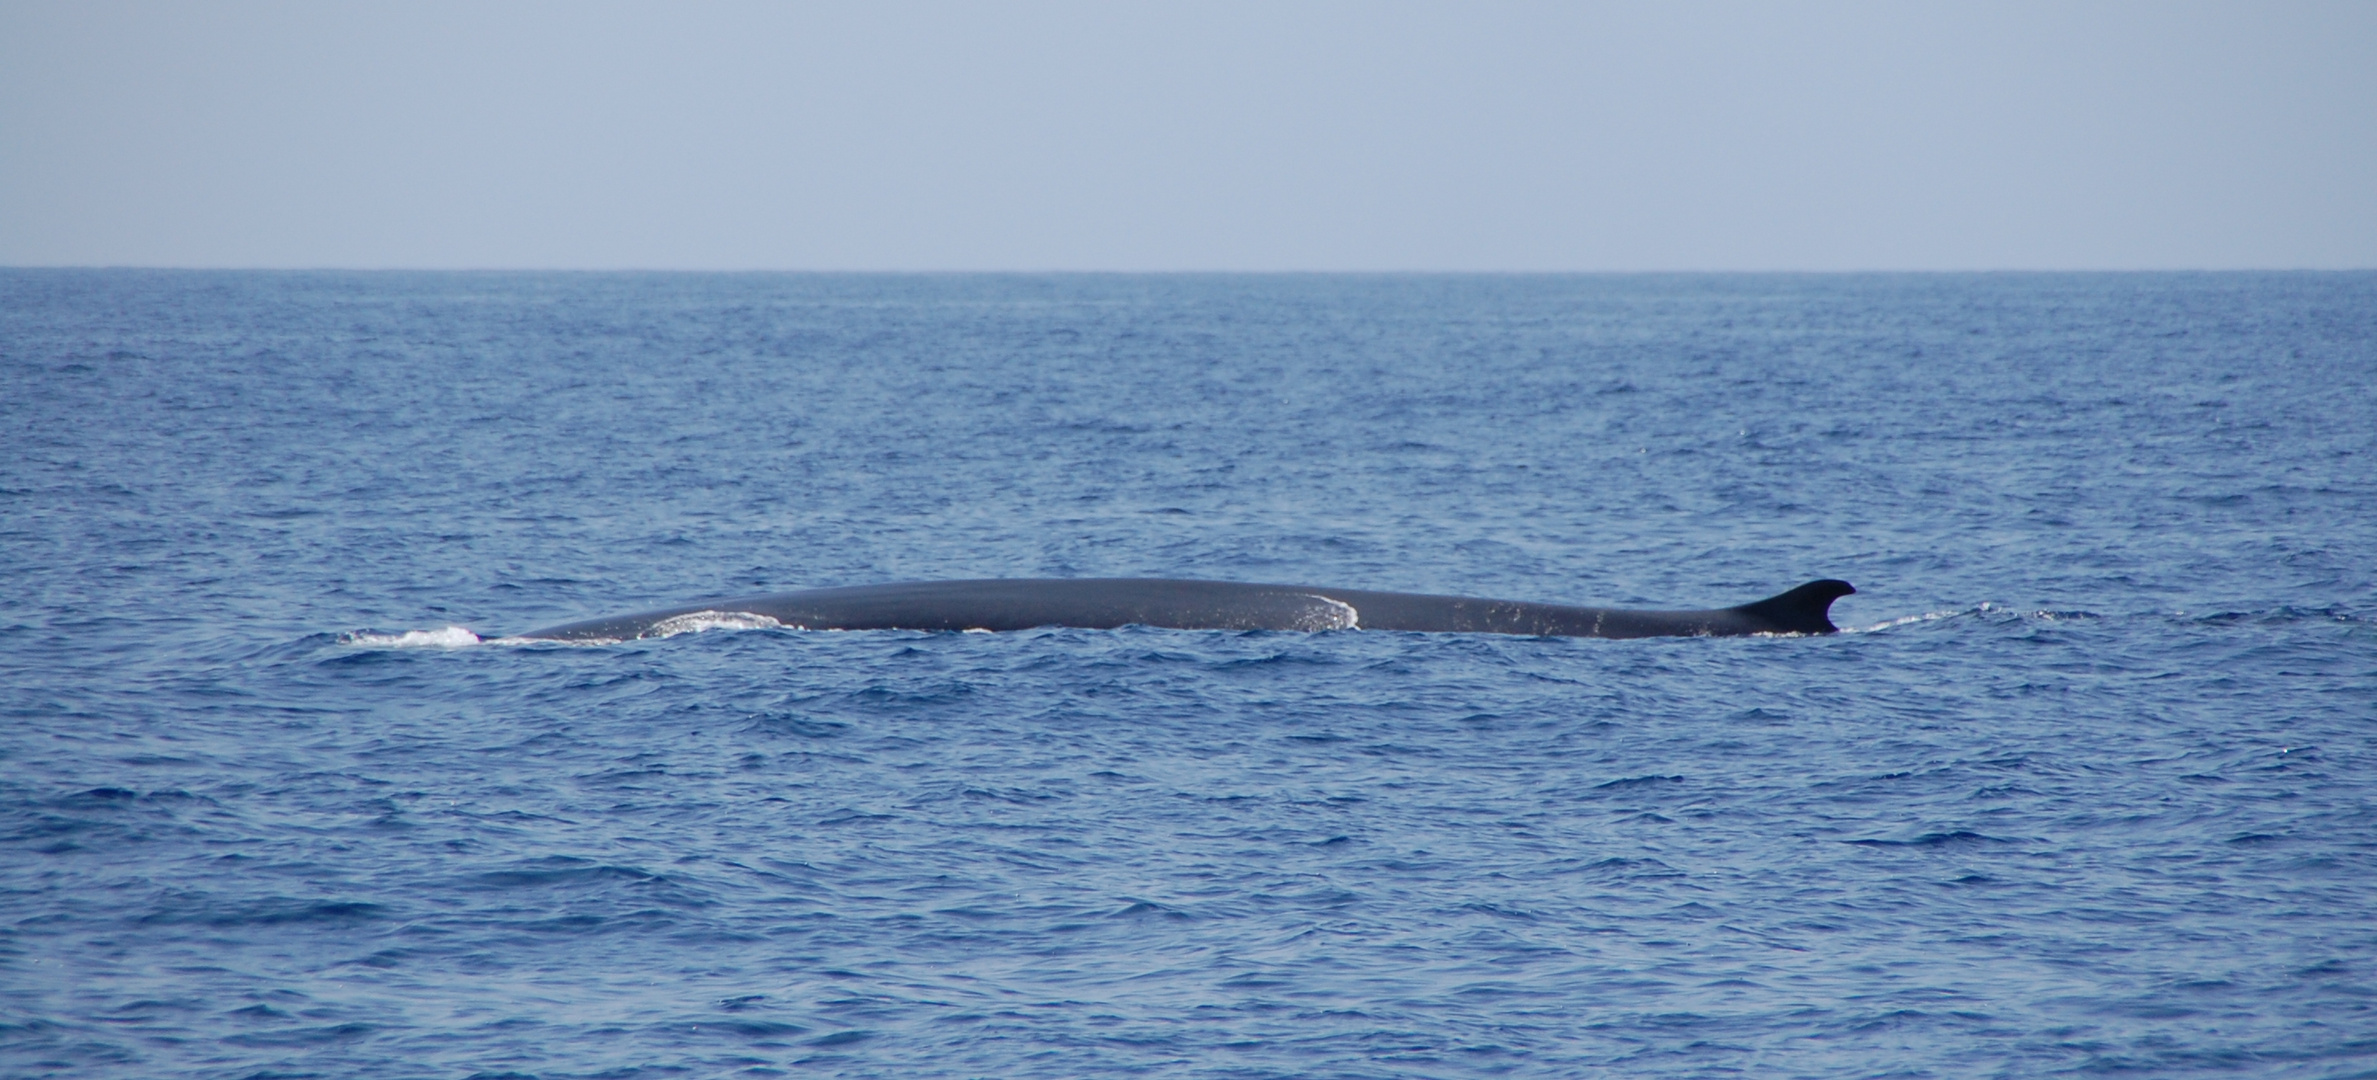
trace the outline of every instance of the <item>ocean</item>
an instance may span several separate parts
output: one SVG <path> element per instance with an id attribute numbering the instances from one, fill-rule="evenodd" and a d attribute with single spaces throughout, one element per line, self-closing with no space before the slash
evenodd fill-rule
<path id="1" fill-rule="evenodd" d="M 1536 1077 L 2377 1076 L 2377 273 L 1540 276 L 784 275 L 7 270 L 0 281 L 0 1072 L 12 1077 Z M 716 596 L 919 579 L 1144 575 L 1294 583 L 1632 607 L 1727 607 L 1825 576 L 1854 581 L 1831 636 L 1606 640 L 1447 634 L 1044 629 L 1000 634 L 720 630 L 591 647 L 502 640 L 535 627 Z"/>

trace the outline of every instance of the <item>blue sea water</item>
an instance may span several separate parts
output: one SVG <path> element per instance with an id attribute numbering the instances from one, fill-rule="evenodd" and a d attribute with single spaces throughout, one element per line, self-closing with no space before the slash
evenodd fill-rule
<path id="1" fill-rule="evenodd" d="M 2377 1076 L 2377 274 L 1524 277 L 827 276 L 3 271 L 0 294 L 0 1074 L 29 1077 L 1328 1076 Z M 1041 630 L 1007 634 L 708 632 L 601 647 L 499 644 L 509 632 L 713 595 L 928 578 L 1129 575 L 1279 581 L 1624 606 L 1726 606 L 1828 575 L 1855 581 L 1836 637 L 1612 641 L 1420 634 Z"/>

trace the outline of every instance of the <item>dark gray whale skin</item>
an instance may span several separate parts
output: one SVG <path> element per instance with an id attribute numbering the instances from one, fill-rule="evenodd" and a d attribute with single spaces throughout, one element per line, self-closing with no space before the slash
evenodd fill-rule
<path id="1" fill-rule="evenodd" d="M 693 626 L 669 623 L 687 616 L 762 615 L 788 628 L 846 630 L 1007 631 L 1049 626 L 1102 629 L 1133 625 L 1184 629 L 1303 630 L 1357 629 L 1618 638 L 1832 633 L 1831 602 L 1856 590 L 1844 580 L 1817 580 L 1753 604 L 1710 610 L 1627 610 L 1515 601 L 1302 586 L 1190 580 L 1125 578 L 1121 579 L 1002 579 L 897 583 L 829 588 L 707 601 L 629 615 L 567 623 L 531 632 L 524 638 L 566 641 L 615 641 L 665 635 Z"/>

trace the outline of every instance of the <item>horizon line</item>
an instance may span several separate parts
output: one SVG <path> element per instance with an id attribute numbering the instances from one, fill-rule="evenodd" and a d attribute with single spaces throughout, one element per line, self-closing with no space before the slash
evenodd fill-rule
<path id="1" fill-rule="evenodd" d="M 1804 276 L 1903 275 L 2197 274 L 2254 273 L 2350 274 L 2377 271 L 2377 266 L 2294 266 L 2278 265 L 2192 266 L 1986 267 L 1742 268 L 1738 267 L 1595 269 L 1423 268 L 1121 268 L 743 267 L 621 266 L 315 265 L 223 265 L 108 263 L 0 263 L 0 272 L 307 273 L 586 274 L 981 276 L 1282 276 L 1703 276 L 1726 275 Z"/>

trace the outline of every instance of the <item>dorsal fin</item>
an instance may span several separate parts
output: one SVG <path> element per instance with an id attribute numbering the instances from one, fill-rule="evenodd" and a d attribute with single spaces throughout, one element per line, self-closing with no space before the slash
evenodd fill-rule
<path id="1" fill-rule="evenodd" d="M 1848 582 L 1835 579 L 1824 579 L 1807 583 L 1770 598 L 1736 607 L 1732 610 L 1771 626 L 1774 632 L 1818 634 L 1831 633 L 1837 630 L 1829 618 L 1829 607 L 1839 597 L 1855 593 L 1856 589 Z"/>

